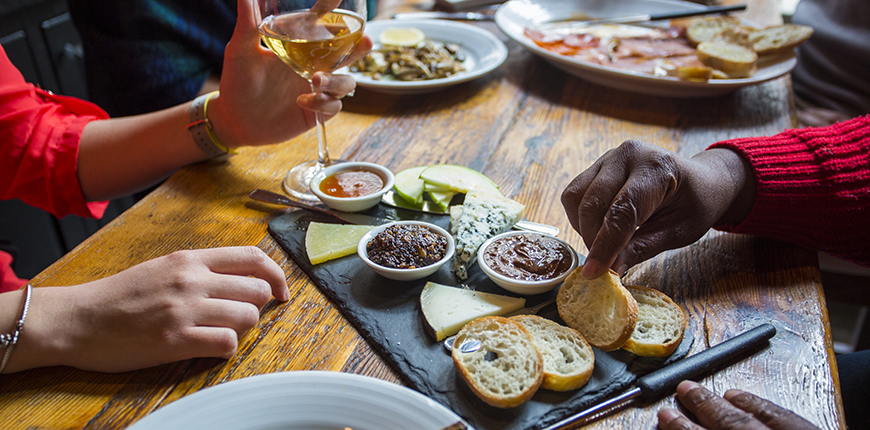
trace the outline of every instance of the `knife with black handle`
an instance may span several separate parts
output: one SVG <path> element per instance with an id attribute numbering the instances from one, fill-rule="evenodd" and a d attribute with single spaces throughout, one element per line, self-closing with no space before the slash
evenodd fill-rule
<path id="1" fill-rule="evenodd" d="M 249 196 L 256 200 L 277 204 L 295 207 L 320 213 L 331 216 L 348 223 L 362 225 L 380 225 L 395 221 L 387 219 L 364 214 L 342 212 L 298 202 L 280 194 L 269 191 L 259 189 L 250 193 Z"/>
<path id="2" fill-rule="evenodd" d="M 615 398 L 608 400 L 545 428 L 544 430 L 564 430 L 588 423 L 596 419 L 604 416 L 639 399 L 648 400 L 656 399 L 671 393 L 681 381 L 694 378 L 700 375 L 714 370 L 736 358 L 759 347 L 776 334 L 775 326 L 765 323 L 697 354 L 683 359 L 642 377 L 638 379 L 634 388 Z"/>

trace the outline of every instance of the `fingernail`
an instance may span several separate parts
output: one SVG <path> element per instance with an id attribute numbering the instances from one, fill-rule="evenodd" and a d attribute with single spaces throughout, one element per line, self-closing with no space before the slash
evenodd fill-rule
<path id="1" fill-rule="evenodd" d="M 658 412 L 658 417 L 660 422 L 667 423 L 679 417 L 679 412 L 674 409 L 669 408 L 665 408 Z"/>
<path id="2" fill-rule="evenodd" d="M 627 264 L 624 264 L 620 266 L 617 272 L 620 277 L 624 276 L 627 271 L 628 267 Z"/>
<path id="3" fill-rule="evenodd" d="M 596 260 L 586 260 L 586 261 L 581 271 L 581 275 L 587 279 L 592 279 L 598 276 L 602 266 L 601 263 Z"/>
<path id="4" fill-rule="evenodd" d="M 737 396 L 745 393 L 744 391 L 737 389 L 729 389 L 724 393 L 723 398 L 730 401 L 732 399 Z"/>
<path id="5" fill-rule="evenodd" d="M 678 395 L 682 395 L 694 389 L 701 387 L 698 383 L 689 380 L 685 380 L 680 383 L 677 388 Z"/>

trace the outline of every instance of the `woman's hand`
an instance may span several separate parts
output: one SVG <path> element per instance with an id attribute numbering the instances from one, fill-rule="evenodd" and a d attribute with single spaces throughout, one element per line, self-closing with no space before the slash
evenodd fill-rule
<path id="1" fill-rule="evenodd" d="M 225 50 L 219 97 L 213 97 L 209 103 L 209 118 L 220 141 L 229 147 L 265 145 L 284 142 L 303 133 L 315 125 L 314 112 L 319 110 L 327 120 L 339 112 L 342 105 L 339 99 L 354 91 L 356 83 L 351 76 L 317 72 L 311 80 L 317 93 L 312 93 L 310 83 L 298 75 L 267 48 L 261 45 L 254 10 L 256 1 L 252 0 L 238 0 L 238 18 L 234 33 Z M 340 66 L 344 66 L 365 56 L 372 48 L 372 41 L 364 35 L 356 48 Z"/>
<path id="2" fill-rule="evenodd" d="M 818 430 L 818 428 L 793 412 L 752 394 L 737 390 L 728 390 L 722 399 L 693 381 L 684 381 L 677 387 L 677 395 L 682 405 L 697 418 L 702 427 L 694 423 L 681 413 L 674 409 L 664 409 L 658 412 L 659 429 L 666 430 L 756 430 Z"/>
<path id="3" fill-rule="evenodd" d="M 583 276 L 593 278 L 612 268 L 622 275 L 628 268 L 663 251 L 688 245 L 696 241 L 715 225 L 740 222 L 747 215 L 754 199 L 754 185 L 750 168 L 737 153 L 724 149 L 714 149 L 686 158 L 657 146 L 630 139 L 601 157 L 593 165 L 574 179 L 563 192 L 561 200 L 571 224 L 581 235 L 589 251 L 582 272 Z"/>
<path id="4" fill-rule="evenodd" d="M 7 372 L 54 365 L 67 365 L 86 370 L 117 372 L 139 369 L 196 357 L 231 357 L 237 350 L 239 338 L 258 323 L 260 311 L 273 295 L 282 302 L 290 299 L 285 277 L 281 268 L 256 246 L 182 251 L 145 262 L 110 277 L 73 287 L 35 288 L 22 337 L 6 368 Z"/>

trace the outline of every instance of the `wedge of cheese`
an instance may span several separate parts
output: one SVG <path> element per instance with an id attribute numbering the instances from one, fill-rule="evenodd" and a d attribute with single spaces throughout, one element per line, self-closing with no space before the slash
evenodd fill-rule
<path id="1" fill-rule="evenodd" d="M 455 252 L 453 260 L 453 272 L 459 280 L 467 279 L 469 267 L 474 263 L 480 246 L 489 238 L 509 230 L 522 218 L 524 205 L 504 196 L 497 191 L 489 189 L 476 189 L 468 192 L 462 206 L 450 206 L 450 228 L 455 241 Z"/>
<path id="2" fill-rule="evenodd" d="M 439 341 L 459 332 L 465 324 L 475 319 L 486 316 L 499 316 L 508 314 L 524 307 L 526 299 L 506 296 L 447 286 L 431 282 L 427 282 L 421 294 L 420 300 L 423 315 L 429 334 Z"/>
<path id="3" fill-rule="evenodd" d="M 306 233 L 305 243 L 307 253 L 312 264 L 318 264 L 330 260 L 356 253 L 358 243 L 363 236 L 375 226 L 368 225 L 351 225 L 311 222 Z"/>

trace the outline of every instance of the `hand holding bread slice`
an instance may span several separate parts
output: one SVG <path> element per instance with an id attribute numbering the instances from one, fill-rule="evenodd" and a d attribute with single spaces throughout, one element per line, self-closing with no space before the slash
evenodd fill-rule
<path id="1" fill-rule="evenodd" d="M 559 314 L 568 326 L 578 331 L 590 345 L 604 351 L 611 351 L 620 348 L 629 338 L 634 330 L 637 321 L 638 311 L 636 302 L 630 293 L 622 284 L 617 274 L 611 270 L 596 279 L 587 279 L 582 276 L 579 267 L 568 276 L 557 294 L 557 305 Z"/>
<path id="2" fill-rule="evenodd" d="M 569 327 L 575 328 L 593 347 L 606 351 L 622 348 L 636 355 L 662 357 L 670 355 L 682 341 L 688 322 L 685 312 L 665 294 L 659 291 L 639 286 L 624 286 L 616 273 L 611 271 L 595 279 L 585 279 L 580 274 L 581 268 L 577 268 L 566 280 L 556 297 L 559 314 Z"/>

